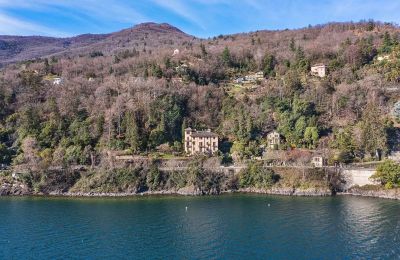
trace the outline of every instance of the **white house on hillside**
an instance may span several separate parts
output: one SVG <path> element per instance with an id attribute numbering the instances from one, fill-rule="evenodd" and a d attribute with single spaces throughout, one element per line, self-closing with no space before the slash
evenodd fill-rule
<path id="1" fill-rule="evenodd" d="M 53 85 L 59 85 L 63 83 L 63 79 L 59 77 L 55 77 L 57 78 L 53 78 Z"/>
<path id="2" fill-rule="evenodd" d="M 311 67 L 311 73 L 314 77 L 315 76 L 322 78 L 326 76 L 327 74 L 327 66 L 323 64 L 316 64 Z"/>

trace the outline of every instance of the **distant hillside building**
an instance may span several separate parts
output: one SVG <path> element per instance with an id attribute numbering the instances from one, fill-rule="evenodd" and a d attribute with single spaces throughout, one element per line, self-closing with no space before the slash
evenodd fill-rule
<path id="1" fill-rule="evenodd" d="M 273 149 L 276 150 L 278 149 L 280 144 L 281 144 L 281 135 L 276 131 L 271 131 L 267 136 L 267 140 L 269 149 Z"/>
<path id="2" fill-rule="evenodd" d="M 258 72 L 254 74 L 250 74 L 246 76 L 245 75 L 245 80 L 251 82 L 262 81 L 264 78 L 263 72 L 261 71 Z"/>
<path id="3" fill-rule="evenodd" d="M 323 64 L 316 64 L 311 67 L 311 74 L 314 76 L 320 77 L 322 78 L 326 76 L 327 74 L 327 66 Z"/>
<path id="4" fill-rule="evenodd" d="M 322 156 L 314 156 L 312 159 L 311 163 L 314 167 L 319 168 L 320 168 L 327 165 L 327 163 L 326 159 Z"/>
<path id="5" fill-rule="evenodd" d="M 382 56 L 377 56 L 377 60 L 379 61 L 390 60 L 390 55 L 380 55 Z"/>
<path id="6" fill-rule="evenodd" d="M 63 79 L 59 77 L 55 77 L 54 79 L 53 77 L 53 85 L 59 85 L 63 83 Z"/>
<path id="7" fill-rule="evenodd" d="M 196 129 L 186 128 L 185 131 L 185 152 L 190 155 L 199 154 L 207 154 L 211 155 L 218 151 L 218 135 L 214 133 L 209 129 L 205 131 L 197 131 Z"/>
<path id="8" fill-rule="evenodd" d="M 180 52 L 179 49 L 175 49 L 172 56 L 179 55 Z"/>
<path id="9" fill-rule="evenodd" d="M 249 74 L 243 77 L 239 77 L 234 80 L 234 82 L 238 84 L 242 84 L 257 83 L 257 81 L 261 81 L 264 80 L 264 75 L 262 71 L 260 71 L 258 72 L 253 74 Z"/>

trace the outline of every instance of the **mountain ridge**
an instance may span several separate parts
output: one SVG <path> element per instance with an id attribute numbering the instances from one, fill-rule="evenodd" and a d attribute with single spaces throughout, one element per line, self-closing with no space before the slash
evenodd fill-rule
<path id="1" fill-rule="evenodd" d="M 174 26 L 167 23 L 161 23 L 148 22 L 135 25 L 129 28 L 114 32 L 105 34 L 92 34 L 88 33 L 66 38 L 62 38 L 42 36 L 20 36 L 0 35 L 0 68 L 5 65 L 23 61 L 53 56 L 68 56 L 73 57 L 81 55 L 86 55 L 93 51 L 105 53 L 105 55 L 114 53 L 120 50 L 128 49 L 132 50 L 149 51 L 155 50 L 177 48 L 182 47 L 189 48 L 193 41 L 200 43 L 201 41 L 206 42 L 217 48 L 214 40 L 222 40 L 229 46 L 234 46 L 239 45 L 243 46 L 233 39 L 250 40 L 252 41 L 261 36 L 271 39 L 272 42 L 285 42 L 291 38 L 298 38 L 301 34 L 303 39 L 311 40 L 315 39 L 318 43 L 317 37 L 323 37 L 326 35 L 332 39 L 325 39 L 324 45 L 332 49 L 334 44 L 348 38 L 358 38 L 374 34 L 378 34 L 384 31 L 399 33 L 399 27 L 390 23 L 374 22 L 373 30 L 367 30 L 370 22 L 334 22 L 297 29 L 271 30 L 258 30 L 254 32 L 245 32 L 225 35 L 221 35 L 206 39 L 202 39 L 186 33 Z M 279 49 L 277 45 L 268 43 L 272 49 Z M 226 39 L 232 39 L 227 42 Z"/>
<path id="2" fill-rule="evenodd" d="M 96 49 L 104 47 L 102 43 L 107 47 L 105 51 L 113 51 L 112 45 L 119 47 L 127 47 L 125 46 L 118 46 L 119 43 L 133 41 L 156 34 L 166 34 L 189 39 L 194 37 L 185 33 L 176 27 L 166 23 L 160 23 L 148 22 L 135 25 L 133 27 L 106 34 L 94 34 L 88 33 L 70 37 L 63 38 L 43 36 L 24 36 L 0 35 L 0 67 L 12 63 L 27 60 L 45 57 L 51 55 L 56 55 L 66 53 L 72 53 L 76 51 L 80 54 L 80 48 L 87 52 L 91 48 Z M 119 41 L 115 45 L 115 40 Z"/>

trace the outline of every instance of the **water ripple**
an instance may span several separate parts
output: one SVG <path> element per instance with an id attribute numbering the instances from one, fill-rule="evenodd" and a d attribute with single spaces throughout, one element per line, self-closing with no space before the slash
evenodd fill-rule
<path id="1" fill-rule="evenodd" d="M 400 202 L 376 199 L 349 197 L 323 198 L 300 198 L 254 195 L 226 195 L 228 196 L 191 198 L 181 197 L 157 197 L 122 199 L 70 199 L 38 198 L 0 198 L 0 259 L 141 259 L 336 259 L 395 258 L 400 256 Z"/>

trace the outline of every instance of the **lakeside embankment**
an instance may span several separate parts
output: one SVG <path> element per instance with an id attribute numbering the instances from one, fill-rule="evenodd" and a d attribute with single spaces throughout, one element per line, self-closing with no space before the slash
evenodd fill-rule
<path id="1" fill-rule="evenodd" d="M 240 188 L 236 190 L 227 190 L 219 192 L 212 192 L 207 195 L 215 195 L 231 193 L 248 193 L 272 195 L 291 196 L 303 196 L 307 197 L 320 196 L 332 196 L 336 195 L 345 196 L 353 196 L 372 197 L 388 199 L 400 200 L 400 189 L 385 189 L 379 186 L 373 186 L 369 185 L 364 187 L 354 187 L 345 192 L 333 192 L 329 187 L 311 188 L 304 189 L 285 187 L 274 187 L 269 189 L 249 188 Z M 193 187 L 187 187 L 176 190 L 168 190 L 146 191 L 140 193 L 132 192 L 71 192 L 53 191 L 49 193 L 37 192 L 34 191 L 24 184 L 19 182 L 13 183 L 2 183 L 0 186 L 0 196 L 52 196 L 75 197 L 119 197 L 142 196 L 165 195 L 192 196 L 198 196 L 205 195 Z"/>
<path id="2" fill-rule="evenodd" d="M 161 164 L 139 164 L 105 170 L 100 168 L 92 170 L 85 169 L 53 170 L 20 174 L 10 171 L 0 172 L 0 196 L 58 196 L 81 197 L 116 197 L 156 195 L 181 195 L 185 196 L 216 195 L 226 193 L 253 193 L 292 196 L 331 196 L 337 194 L 344 194 L 395 199 L 400 199 L 400 192 L 394 189 L 386 190 L 381 186 L 367 185 L 360 189 L 357 185 L 361 186 L 368 181 L 368 177 L 373 173 L 372 169 L 356 168 L 341 170 L 330 168 L 290 167 L 265 167 L 258 162 L 253 162 L 245 167 L 235 167 L 236 173 L 233 168 L 222 167 L 217 164 L 211 166 L 208 160 L 191 162 L 184 167 L 168 168 Z"/>
<path id="3" fill-rule="evenodd" d="M 323 196 L 332 196 L 336 195 L 345 196 L 354 196 L 371 197 L 389 199 L 400 200 L 400 189 L 390 189 L 388 190 L 378 186 L 370 186 L 366 187 L 354 187 L 347 191 L 343 192 L 334 192 L 328 188 L 317 188 L 299 189 L 287 187 L 276 187 L 269 189 L 245 188 L 234 190 L 228 190 L 217 193 L 210 193 L 206 195 L 215 195 L 231 193 L 248 193 L 272 195 L 291 196 L 302 196 L 306 197 Z M 142 196 L 165 195 L 192 196 L 199 196 L 204 195 L 198 190 L 189 187 L 177 190 L 169 190 L 147 191 L 139 193 L 131 192 L 66 192 L 56 191 L 48 193 L 36 192 L 32 191 L 25 185 L 21 183 L 3 183 L 0 187 L 0 196 L 52 196 L 75 197 L 119 197 Z"/>
<path id="4" fill-rule="evenodd" d="M 383 187 L 379 186 L 365 185 L 367 186 L 359 187 L 357 186 L 352 188 L 345 192 L 336 193 L 339 195 L 350 195 L 355 196 L 370 197 L 387 199 L 400 200 L 400 190 L 399 188 L 389 189 L 384 189 Z"/>
<path id="5" fill-rule="evenodd" d="M 254 188 L 240 188 L 236 190 L 228 190 L 218 191 L 214 190 L 207 193 L 204 193 L 194 187 L 186 187 L 175 190 L 159 190 L 139 192 L 123 192 L 125 191 L 117 192 L 73 192 L 53 191 L 48 193 L 36 192 L 23 183 L 15 182 L 17 183 L 3 183 L 0 187 L 0 196 L 28 196 L 32 195 L 37 196 L 55 196 L 78 197 L 117 197 L 140 196 L 163 195 L 201 196 L 202 195 L 216 195 L 230 193 L 245 193 L 266 194 L 273 195 L 296 196 L 329 196 L 333 195 L 332 190 L 327 187 L 300 189 L 302 188 L 280 187 L 273 187 L 268 189 Z"/>

